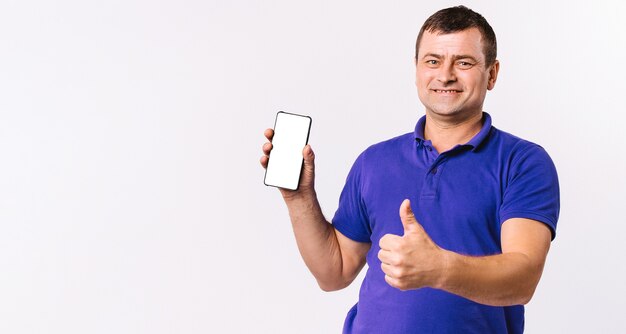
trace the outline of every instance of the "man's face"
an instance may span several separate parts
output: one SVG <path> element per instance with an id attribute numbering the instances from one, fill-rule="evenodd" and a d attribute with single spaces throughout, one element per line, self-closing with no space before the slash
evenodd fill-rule
<path id="1" fill-rule="evenodd" d="M 440 35 L 426 31 L 422 37 L 416 61 L 416 84 L 420 100 L 426 108 L 426 112 L 442 117 L 466 118 L 481 112 L 486 92 L 494 87 L 499 66 L 497 61 L 488 68 L 486 66 L 481 35 L 478 29 L 472 28 L 463 31 Z"/>

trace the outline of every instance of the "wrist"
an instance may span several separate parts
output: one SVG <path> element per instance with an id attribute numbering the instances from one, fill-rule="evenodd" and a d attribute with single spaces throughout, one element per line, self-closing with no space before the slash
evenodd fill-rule
<path id="1" fill-rule="evenodd" d="M 312 200 L 316 200 L 317 196 L 314 188 L 306 188 L 302 187 L 296 191 L 290 190 L 281 189 L 281 193 L 286 204 L 289 205 L 293 203 L 302 202 L 308 202 Z"/>
<path id="2" fill-rule="evenodd" d="M 291 220 L 293 224 L 298 224 L 304 221 L 317 220 L 325 220 L 318 201 L 315 191 L 307 192 L 302 192 L 299 190 L 290 194 L 284 194 L 284 201 L 287 207 Z"/>
<path id="3" fill-rule="evenodd" d="M 443 249 L 441 249 L 441 264 L 442 264 L 438 278 L 433 287 L 439 289 L 445 290 L 452 280 L 453 274 L 454 273 L 455 263 L 457 259 L 457 254 L 453 252 Z"/>

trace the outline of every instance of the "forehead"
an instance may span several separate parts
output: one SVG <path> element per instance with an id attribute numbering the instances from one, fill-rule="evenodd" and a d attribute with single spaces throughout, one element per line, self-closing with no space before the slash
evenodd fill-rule
<path id="1" fill-rule="evenodd" d="M 482 36 L 479 30 L 475 28 L 471 28 L 461 31 L 452 33 L 442 34 L 425 31 L 422 37 L 419 48 L 419 58 L 423 57 L 428 54 L 434 54 L 447 57 L 462 55 L 468 55 L 480 60 L 484 60 L 482 40 Z"/>

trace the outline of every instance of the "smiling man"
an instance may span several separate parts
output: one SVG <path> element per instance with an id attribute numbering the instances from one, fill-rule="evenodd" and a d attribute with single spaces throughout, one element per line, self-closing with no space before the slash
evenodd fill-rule
<path id="1" fill-rule="evenodd" d="M 556 170 L 544 148 L 494 128 L 490 115 L 482 110 L 487 91 L 494 88 L 499 70 L 494 32 L 482 15 L 462 6 L 442 10 L 432 15 L 424 24 L 417 38 L 415 59 L 417 92 L 426 112 L 412 132 L 371 146 L 357 158 L 348 176 L 332 224 L 321 213 L 314 187 L 314 155 L 310 146 L 303 148 L 304 170 L 298 191 L 280 190 L 288 208 L 297 243 L 303 258 L 322 289 L 330 291 L 340 289 L 350 284 L 367 262 L 368 266 L 357 304 L 348 312 L 343 333 L 522 333 L 524 328 L 524 305 L 530 301 L 541 276 L 550 244 L 555 235 L 559 211 L 559 191 Z M 270 142 L 263 145 L 262 165 L 266 167 L 272 146 Z M 269 128 L 264 135 L 270 140 L 274 134 Z"/>

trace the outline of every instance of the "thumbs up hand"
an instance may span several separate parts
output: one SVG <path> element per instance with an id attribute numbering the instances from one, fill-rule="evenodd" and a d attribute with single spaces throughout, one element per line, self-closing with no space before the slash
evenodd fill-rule
<path id="1" fill-rule="evenodd" d="M 404 236 L 387 234 L 381 238 L 379 242 L 380 250 L 378 254 L 382 270 L 385 274 L 385 279 L 388 284 L 401 290 L 417 289 L 425 286 L 436 287 L 440 285 L 446 266 L 446 251 L 436 245 L 416 219 L 412 211 L 409 200 L 405 198 L 400 207 L 400 216 L 404 229 Z"/>

